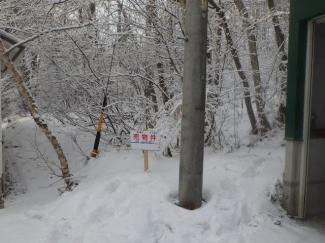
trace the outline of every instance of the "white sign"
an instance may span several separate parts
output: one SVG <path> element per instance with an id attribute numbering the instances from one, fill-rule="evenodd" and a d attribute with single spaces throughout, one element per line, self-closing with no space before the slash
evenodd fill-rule
<path id="1" fill-rule="evenodd" d="M 156 133 L 152 131 L 140 131 L 142 132 L 131 131 L 131 138 L 130 136 L 131 141 L 131 145 L 132 149 L 147 150 L 155 151 L 159 151 L 159 146 L 158 137 L 157 133 Z"/>

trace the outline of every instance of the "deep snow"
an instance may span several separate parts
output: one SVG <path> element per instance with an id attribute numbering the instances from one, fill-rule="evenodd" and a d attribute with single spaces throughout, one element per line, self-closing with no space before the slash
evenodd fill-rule
<path id="1" fill-rule="evenodd" d="M 129 151 L 107 148 L 107 152 L 102 151 L 98 159 L 92 159 L 88 162 L 77 152 L 76 147 L 64 133 L 72 129 L 53 127 L 68 157 L 71 171 L 75 177 L 80 180 L 79 185 L 72 191 L 61 195 L 57 189 L 64 185 L 51 172 L 35 152 L 35 146 L 51 161 L 57 158 L 42 133 L 37 130 L 33 121 L 29 119 L 22 119 L 11 124 L 4 129 L 6 152 L 10 174 L 14 182 L 12 193 L 6 198 L 6 209 L 0 211 L 0 242 L 7 243 L 112 243 L 221 243 L 300 243 L 325 243 L 325 227 L 324 220 L 316 220 L 305 222 L 288 218 L 283 210 L 270 200 L 271 195 L 278 180 L 282 178 L 285 149 L 280 138 L 267 141 L 252 149 L 243 147 L 232 153 L 214 152 L 206 150 L 204 164 L 204 204 L 199 210 L 189 211 L 176 206 L 178 179 L 178 156 L 175 152 L 173 158 L 165 158 L 159 153 L 149 153 L 149 172 L 143 173 L 143 156 L 141 151 Z M 85 152 L 90 153 L 94 137 L 77 134 L 78 141 Z"/>

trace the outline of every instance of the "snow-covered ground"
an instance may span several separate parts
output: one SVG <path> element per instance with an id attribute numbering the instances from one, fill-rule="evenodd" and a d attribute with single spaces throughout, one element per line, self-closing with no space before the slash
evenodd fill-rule
<path id="1" fill-rule="evenodd" d="M 63 132 L 67 133 L 67 128 L 59 129 L 52 125 L 68 157 L 71 171 L 75 177 L 80 180 L 79 185 L 72 191 L 61 195 L 57 189 L 63 186 L 63 182 L 53 175 L 40 156 L 41 152 L 49 163 L 56 160 L 55 155 L 44 136 L 37 130 L 33 121 L 28 118 L 13 123 L 4 129 L 8 172 L 13 182 L 11 194 L 6 197 L 6 209 L 0 211 L 0 242 L 7 243 L 165 243 L 177 242 L 182 243 L 282 243 L 325 243 L 325 225 L 323 220 L 304 222 L 288 218 L 283 210 L 270 200 L 275 191 L 275 186 L 282 177 L 284 162 L 284 147 L 280 138 L 264 142 L 254 149 L 243 147 L 233 153 L 213 152 L 206 150 L 204 165 L 204 204 L 199 210 L 189 211 L 176 206 L 178 179 L 178 155 L 174 154 L 174 158 L 167 158 L 158 153 L 149 153 L 149 172 L 143 173 L 143 154 L 139 151 L 118 151 L 112 148 L 107 148 L 107 152 L 101 152 L 99 159 L 92 159 L 87 163 L 77 150 L 75 144 Z M 89 155 L 94 139 L 80 133 L 77 137 L 80 147 Z"/>

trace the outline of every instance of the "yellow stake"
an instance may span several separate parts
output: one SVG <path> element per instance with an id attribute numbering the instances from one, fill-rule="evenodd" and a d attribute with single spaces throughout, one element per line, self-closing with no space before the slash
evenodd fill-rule
<path id="1" fill-rule="evenodd" d="M 91 156 L 91 157 L 95 158 L 96 157 L 98 153 L 98 149 L 100 140 L 101 132 L 101 127 L 104 117 L 104 108 L 106 107 L 107 103 L 107 98 L 105 94 L 103 104 L 102 111 L 100 115 L 100 119 L 99 120 L 97 132 L 94 146 Z"/>

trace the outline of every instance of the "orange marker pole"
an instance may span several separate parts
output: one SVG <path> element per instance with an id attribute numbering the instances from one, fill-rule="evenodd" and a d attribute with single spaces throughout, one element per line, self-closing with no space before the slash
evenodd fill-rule
<path id="1" fill-rule="evenodd" d="M 103 121 L 104 115 L 104 109 L 107 105 L 107 98 L 105 93 L 102 109 L 102 112 L 101 112 L 99 121 L 98 126 L 96 137 L 93 149 L 91 156 L 91 157 L 95 158 L 97 156 L 98 152 L 99 145 L 101 134 L 101 126 Z"/>

